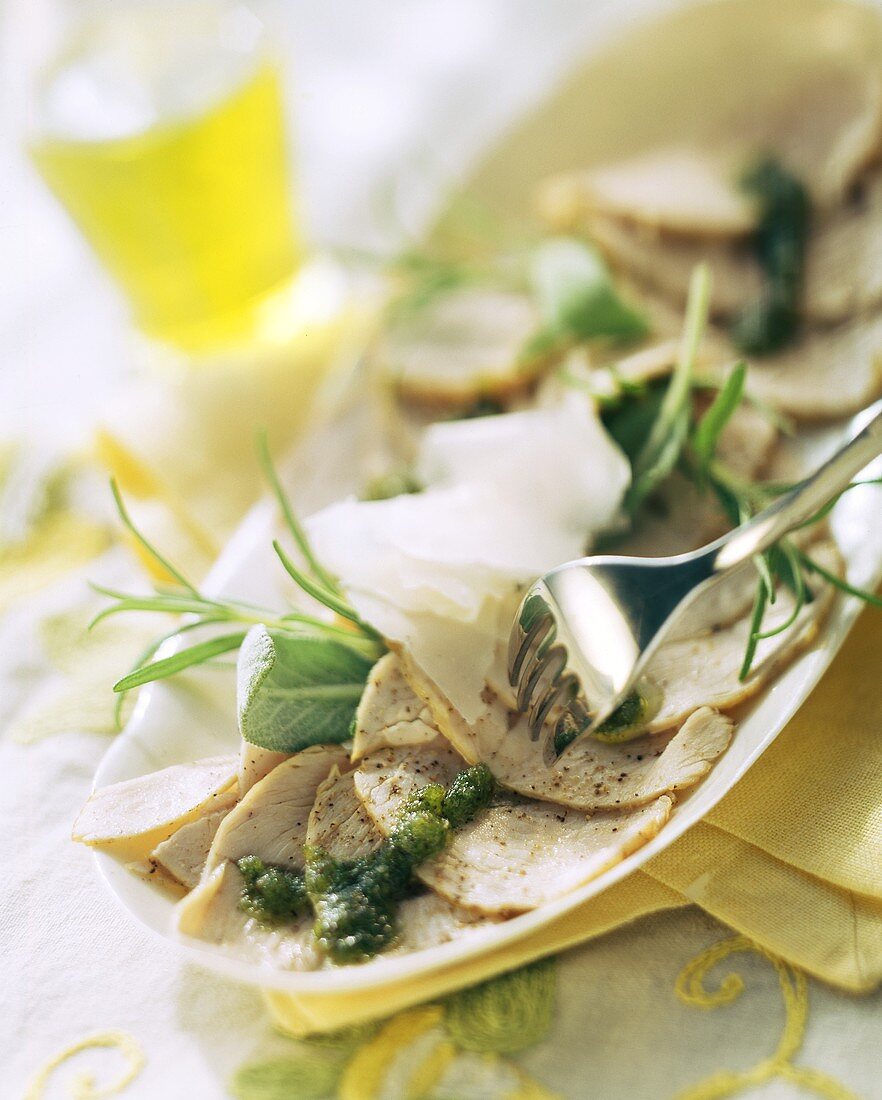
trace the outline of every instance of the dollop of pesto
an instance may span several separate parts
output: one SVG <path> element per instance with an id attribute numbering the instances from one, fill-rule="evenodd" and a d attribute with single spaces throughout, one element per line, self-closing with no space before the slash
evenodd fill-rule
<path id="1" fill-rule="evenodd" d="M 634 691 L 629 694 L 618 708 L 594 730 L 593 735 L 596 739 L 609 742 L 628 740 L 642 732 L 642 727 L 647 717 L 649 709 L 648 700 L 640 692 Z"/>
<path id="2" fill-rule="evenodd" d="M 495 781 L 492 774 L 486 766 L 479 764 L 460 772 L 453 781 L 443 798 L 440 813 L 449 823 L 451 828 L 455 829 L 469 822 L 484 808 L 489 804 L 495 789 Z"/>
<path id="3" fill-rule="evenodd" d="M 245 882 L 240 905 L 241 909 L 265 924 L 274 924 L 293 920 L 309 912 L 310 905 L 303 872 L 269 865 L 254 855 L 238 859 L 237 866 Z"/>
<path id="4" fill-rule="evenodd" d="M 593 731 L 591 736 L 598 740 L 611 743 L 627 740 L 639 735 L 649 709 L 648 701 L 641 693 L 634 691 L 627 696 L 620 706 Z M 572 743 L 585 727 L 577 727 L 574 721 L 555 730 L 554 743 L 555 752 L 558 756 Z"/>
<path id="5" fill-rule="evenodd" d="M 237 862 L 245 880 L 241 908 L 266 924 L 295 919 L 311 910 L 315 917 L 314 934 L 322 950 L 337 963 L 364 962 L 392 944 L 397 934 L 397 907 L 419 887 L 413 873 L 420 864 L 442 852 L 452 831 L 468 823 L 490 803 L 495 787 L 493 776 L 482 763 L 459 773 L 448 788 L 434 782 L 418 790 L 406 799 L 386 840 L 370 855 L 354 860 L 336 860 L 321 848 L 309 846 L 304 851 L 306 865 L 304 873 L 270 867 L 252 855 Z"/>

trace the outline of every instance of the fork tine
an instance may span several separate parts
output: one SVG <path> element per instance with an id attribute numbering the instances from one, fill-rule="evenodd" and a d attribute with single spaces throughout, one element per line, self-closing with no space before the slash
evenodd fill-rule
<path id="1" fill-rule="evenodd" d="M 567 651 L 561 643 L 557 642 L 538 654 L 530 669 L 523 668 L 517 695 L 518 709 L 530 715 L 542 701 L 549 692 L 553 691 L 567 664 Z"/>
<path id="2" fill-rule="evenodd" d="M 545 676 L 548 680 L 548 689 L 552 686 L 553 682 L 566 666 L 567 656 L 565 648 L 559 644 L 552 644 L 553 635 L 547 635 L 533 650 L 528 661 L 522 667 L 517 689 L 517 709 L 522 712 L 526 710 L 537 689 L 540 682 Z"/>
<path id="3" fill-rule="evenodd" d="M 549 715 L 555 706 L 575 695 L 578 690 L 578 681 L 574 674 L 570 673 L 558 678 L 540 698 L 538 694 L 533 698 L 527 715 L 532 739 L 537 741 L 542 732 Z"/>
<path id="4" fill-rule="evenodd" d="M 556 631 L 553 615 L 543 600 L 544 612 L 526 617 L 527 607 L 526 602 L 511 633 L 509 641 L 508 664 L 509 683 L 516 688 L 523 676 L 525 663 L 530 664 L 539 653 L 543 643 L 552 641 Z"/>

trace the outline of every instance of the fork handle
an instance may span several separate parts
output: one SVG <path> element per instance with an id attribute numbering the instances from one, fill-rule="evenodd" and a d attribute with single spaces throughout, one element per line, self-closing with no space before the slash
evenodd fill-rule
<path id="1" fill-rule="evenodd" d="M 809 519 L 849 484 L 856 474 L 882 453 L 882 401 L 867 411 L 875 414 L 855 436 L 812 475 L 780 498 L 750 521 L 722 540 L 713 564 L 713 572 L 722 572 L 741 564 L 768 549 L 782 537 Z"/>

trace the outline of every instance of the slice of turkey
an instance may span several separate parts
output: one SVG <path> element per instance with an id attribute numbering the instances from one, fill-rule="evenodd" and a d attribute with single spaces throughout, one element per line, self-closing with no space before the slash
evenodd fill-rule
<path id="1" fill-rule="evenodd" d="M 714 317 L 731 318 L 760 293 L 762 286 L 761 271 L 747 243 L 683 238 L 669 239 L 609 215 L 593 214 L 581 223 L 579 232 L 593 241 L 616 267 L 681 309 L 686 302 L 691 274 L 698 262 L 707 262 L 712 276 L 711 309 Z M 809 323 L 829 325 L 872 312 L 882 303 L 882 172 L 869 177 L 854 200 L 816 220 L 808 241 L 802 310 Z"/>
<path id="2" fill-rule="evenodd" d="M 128 860 L 145 860 L 155 848 L 181 827 L 227 804 L 228 795 L 236 780 L 236 758 L 230 754 L 172 766 L 149 774 L 97 789 L 90 797 L 74 823 L 72 839 L 103 849 Z"/>
<path id="3" fill-rule="evenodd" d="M 321 848 L 336 860 L 354 860 L 368 855 L 378 848 L 383 838 L 354 792 L 352 772 L 341 773 L 338 768 L 334 768 L 318 787 L 308 821 L 305 842 L 308 846 Z"/>
<path id="4" fill-rule="evenodd" d="M 671 240 L 607 215 L 594 214 L 581 225 L 580 233 L 596 244 L 613 266 L 645 286 L 663 296 L 680 310 L 685 305 L 692 272 L 698 263 L 707 263 L 711 274 L 710 307 L 713 317 L 729 317 L 758 295 L 762 286 L 761 273 L 748 242 L 732 243 L 688 238 Z"/>
<path id="5" fill-rule="evenodd" d="M 428 707 L 414 695 L 403 673 L 400 656 L 390 652 L 382 657 L 372 669 L 357 709 L 351 760 L 356 762 L 375 749 L 393 745 L 410 745 L 432 740 L 437 734 Z"/>
<path id="6" fill-rule="evenodd" d="M 874 318 L 854 321 L 833 329 L 807 333 L 799 343 L 783 352 L 756 361 L 748 371 L 747 388 L 751 394 L 771 406 L 801 420 L 834 420 L 860 411 L 882 394 L 882 312 Z"/>
<path id="7" fill-rule="evenodd" d="M 228 803 L 219 809 L 183 826 L 154 849 L 149 860 L 157 864 L 188 890 L 194 888 L 201 879 L 211 846 L 221 823 L 236 803 L 236 792 L 232 791 L 228 796 Z"/>
<path id="8" fill-rule="evenodd" d="M 468 286 L 445 292 L 407 317 L 390 324 L 373 354 L 384 378 L 392 382 L 399 394 L 408 401 L 431 408 L 462 409 L 483 398 L 506 401 L 528 388 L 546 366 L 546 356 L 524 357 L 524 347 L 540 326 L 540 318 L 530 298 L 523 293 L 484 286 Z"/>
<path id="9" fill-rule="evenodd" d="M 267 863 L 299 869 L 303 867 L 303 847 L 306 837 L 308 820 L 319 786 L 335 767 L 348 767 L 348 753 L 338 745 L 317 745 L 304 750 L 282 762 L 265 777 L 255 784 L 221 823 L 211 847 L 206 864 L 206 871 L 211 872 L 225 860 L 235 861 L 249 855 L 256 855 Z"/>
<path id="10" fill-rule="evenodd" d="M 882 306 L 882 171 L 877 171 L 860 184 L 853 199 L 821 221 L 809 239 L 805 283 L 805 311 L 810 320 L 831 323 L 869 312 Z"/>
<path id="11" fill-rule="evenodd" d="M 483 709 L 477 720 L 469 725 L 415 665 L 405 659 L 407 674 L 415 693 L 429 704 L 439 730 L 466 761 L 485 763 L 501 783 L 519 794 L 585 810 L 633 807 L 653 801 L 663 794 L 693 786 L 704 776 L 730 741 L 732 722 L 708 708 L 697 709 L 674 736 L 643 736 L 626 744 L 609 745 L 590 738 L 581 738 L 550 768 L 544 763 L 541 743 L 531 739 L 526 719 L 514 709 L 514 700 L 504 672 L 504 659 L 501 648 L 492 684 L 488 683 L 482 695 Z"/>
<path id="12" fill-rule="evenodd" d="M 666 796 L 632 811 L 587 813 L 507 794 L 454 833 L 443 852 L 417 869 L 418 876 L 434 890 L 459 905 L 502 917 L 527 911 L 571 891 L 605 871 L 656 834 L 671 814 L 672 800 Z M 354 775 L 356 789 L 368 812 L 383 832 L 388 834 L 407 796 L 430 781 L 448 784 L 466 763 L 443 738 L 431 744 L 386 750 L 366 758 Z"/>
<path id="13" fill-rule="evenodd" d="M 243 739 L 240 751 L 239 776 L 239 788 L 240 796 L 244 795 L 280 763 L 289 758 L 291 754 L 270 750 L 251 744 Z"/>
<path id="14" fill-rule="evenodd" d="M 698 237 L 727 238 L 747 235 L 756 225 L 756 209 L 734 183 L 730 167 L 725 161 L 697 148 L 671 148 L 654 150 L 625 160 L 580 171 L 561 174 L 545 181 L 538 192 L 538 207 L 543 218 L 552 225 L 566 231 L 584 225 L 586 219 L 601 214 L 653 230 Z"/>
<path id="15" fill-rule="evenodd" d="M 767 113 L 761 111 L 752 113 L 753 134 L 744 145 L 761 155 L 771 153 L 807 186 L 815 206 L 822 210 L 835 208 L 843 202 L 853 185 L 878 156 L 882 147 L 882 75 L 877 62 L 857 64 L 831 56 L 832 63 L 826 71 L 805 79 L 790 90 L 790 95 Z"/>

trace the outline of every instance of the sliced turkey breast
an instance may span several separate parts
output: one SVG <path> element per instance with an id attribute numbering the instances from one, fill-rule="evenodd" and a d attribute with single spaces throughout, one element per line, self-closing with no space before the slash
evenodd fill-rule
<path id="1" fill-rule="evenodd" d="M 473 821 L 454 832 L 444 852 L 419 867 L 416 874 L 435 891 L 459 905 L 500 916 L 524 912 L 571 891 L 608 869 L 657 833 L 670 814 L 673 801 L 665 796 L 644 807 L 627 812 L 590 814 L 512 795 L 503 795 Z M 386 750 L 367 757 L 354 775 L 355 786 L 366 808 L 381 830 L 388 834 L 407 796 L 431 781 L 447 785 L 467 763 L 442 738 L 432 744 Z"/>
<path id="2" fill-rule="evenodd" d="M 235 861 L 252 854 L 270 864 L 295 868 L 303 867 L 303 847 L 306 837 L 308 820 L 319 786 L 335 767 L 348 767 L 348 756 L 344 749 L 336 745 L 317 745 L 304 750 L 282 762 L 252 787 L 220 825 L 208 856 L 206 870 L 211 871 L 225 860 Z"/>
<path id="3" fill-rule="evenodd" d="M 173 766 L 96 790 L 90 797 L 73 825 L 73 839 L 129 860 L 144 860 L 163 841 L 184 825 L 214 811 L 219 805 L 223 805 L 236 780 L 236 756 L 226 755 Z"/>
<path id="4" fill-rule="evenodd" d="M 336 859 L 343 860 L 357 859 L 369 855 L 382 844 L 385 833 L 375 822 L 356 790 L 354 783 L 354 773 L 338 774 L 332 773 L 319 789 L 309 823 L 307 843 L 323 849 Z M 397 936 L 391 951 L 416 950 L 446 942 L 488 923 L 481 914 L 469 911 L 454 903 L 457 899 L 431 893 L 403 900 L 397 911 Z M 394 822 L 393 813 L 389 822 L 390 829 Z"/>
<path id="5" fill-rule="evenodd" d="M 194 888 L 201 879 L 211 846 L 221 823 L 235 804 L 237 793 L 234 789 L 228 796 L 228 804 L 181 827 L 170 837 L 157 846 L 151 854 L 150 860 L 158 865 L 188 890 Z"/>
<path id="6" fill-rule="evenodd" d="M 413 692 L 404 675 L 398 655 L 389 652 L 377 662 L 370 674 L 357 710 L 351 758 L 354 763 L 376 749 L 396 745 L 416 744 L 433 739 L 437 734 L 428 708 Z"/>

